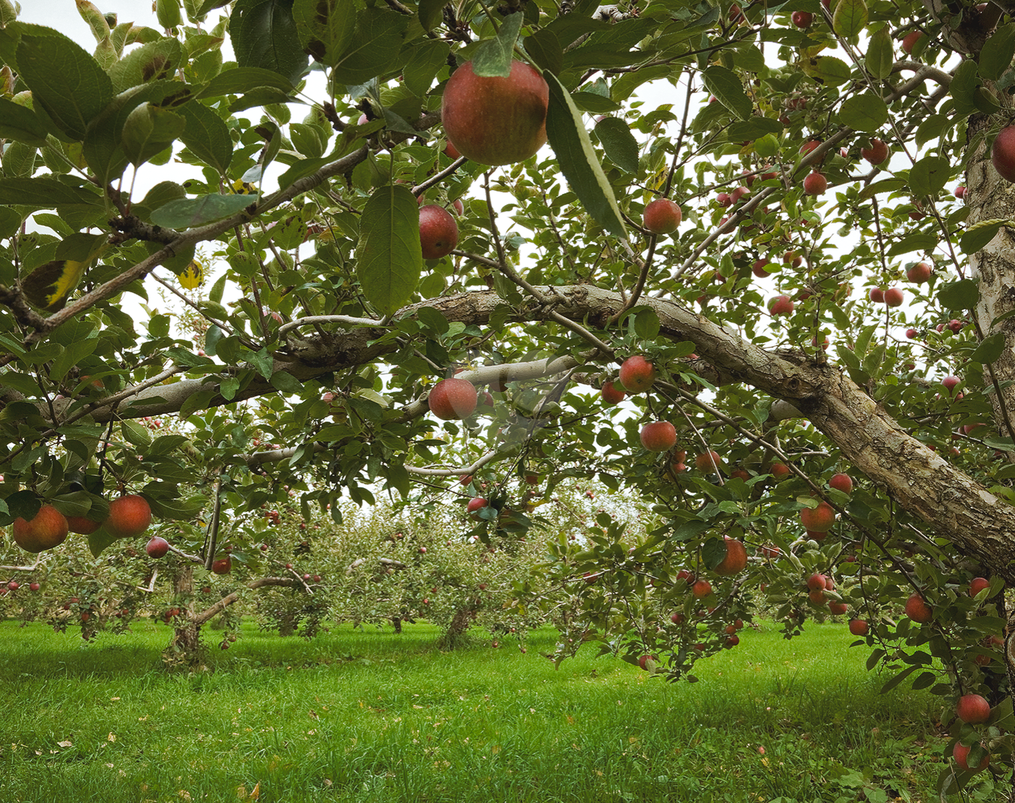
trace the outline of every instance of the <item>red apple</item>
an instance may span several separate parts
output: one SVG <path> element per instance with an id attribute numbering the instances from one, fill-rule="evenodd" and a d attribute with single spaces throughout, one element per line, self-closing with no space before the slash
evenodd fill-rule
<path id="1" fill-rule="evenodd" d="M 827 180 L 824 175 L 817 171 L 814 171 L 804 178 L 803 185 L 804 192 L 809 195 L 816 196 L 823 194 L 827 190 L 828 184 Z"/>
<path id="2" fill-rule="evenodd" d="M 851 478 L 848 474 L 840 473 L 836 473 L 829 481 L 829 487 L 840 491 L 847 494 L 851 493 L 853 486 L 853 482 Z"/>
<path id="3" fill-rule="evenodd" d="M 722 459 L 718 452 L 713 450 L 708 452 L 698 454 L 695 458 L 695 465 L 698 470 L 708 474 L 713 474 L 717 475 L 722 465 Z"/>
<path id="4" fill-rule="evenodd" d="M 906 330 L 906 337 L 910 339 L 914 339 L 918 336 L 918 332 L 915 328 L 910 328 Z"/>
<path id="5" fill-rule="evenodd" d="M 114 500 L 109 506 L 109 514 L 104 524 L 106 530 L 116 538 L 127 538 L 137 536 L 146 530 L 151 525 L 152 515 L 150 505 L 144 498 L 138 495 L 127 495 Z"/>
<path id="6" fill-rule="evenodd" d="M 830 613 L 834 615 L 842 615 L 846 613 L 848 606 L 846 603 L 839 601 L 833 601 L 828 604 Z"/>
<path id="7" fill-rule="evenodd" d="M 620 403 L 625 397 L 625 392 L 612 381 L 606 381 L 602 387 L 601 392 L 601 397 L 604 403 L 608 405 L 615 405 Z"/>
<path id="8" fill-rule="evenodd" d="M 467 380 L 455 378 L 440 380 L 431 390 L 428 396 L 428 402 L 429 408 L 437 418 L 444 420 L 458 420 L 466 418 L 475 411 L 478 401 L 478 395 L 475 387 Z"/>
<path id="9" fill-rule="evenodd" d="M 977 596 L 979 592 L 989 588 L 990 582 L 987 578 L 977 577 L 970 582 L 969 595 L 973 597 Z"/>
<path id="10" fill-rule="evenodd" d="M 922 31 L 910 31 L 902 40 L 902 49 L 911 56 L 918 43 L 925 35 Z"/>
<path id="11" fill-rule="evenodd" d="M 790 476 L 792 472 L 790 468 L 781 462 L 775 461 L 770 464 L 769 471 L 777 482 L 782 480 Z"/>
<path id="12" fill-rule="evenodd" d="M 883 289 L 875 287 L 869 291 L 869 297 L 872 302 L 877 303 L 885 303 L 885 292 Z"/>
<path id="13" fill-rule="evenodd" d="M 772 316 L 790 315 L 794 310 L 795 306 L 793 301 L 787 295 L 779 295 L 769 301 L 769 310 Z"/>
<path id="14" fill-rule="evenodd" d="M 656 377 L 656 372 L 653 364 L 640 355 L 635 355 L 626 359 L 621 366 L 619 374 L 620 384 L 629 392 L 643 392 L 650 388 Z"/>
<path id="15" fill-rule="evenodd" d="M 810 532 L 826 532 L 833 527 L 836 519 L 836 514 L 833 508 L 827 502 L 821 501 L 816 508 L 802 508 L 800 512 L 800 519 L 806 530 Z"/>
<path id="16" fill-rule="evenodd" d="M 794 11 L 791 16 L 792 21 L 795 26 L 802 29 L 810 27 L 813 21 L 813 15 L 811 12 L 801 11 Z"/>
<path id="17" fill-rule="evenodd" d="M 978 724 L 986 722 L 989 718 L 991 709 L 989 702 L 980 695 L 971 693 L 962 696 L 958 701 L 956 708 L 956 715 L 964 722 L 971 724 Z"/>
<path id="18" fill-rule="evenodd" d="M 807 588 L 811 591 L 820 591 L 826 589 L 826 582 L 827 578 L 824 574 L 816 573 L 808 577 L 806 582 Z"/>
<path id="19" fill-rule="evenodd" d="M 909 267 L 906 274 L 909 281 L 916 283 L 920 283 L 927 282 L 930 278 L 932 274 L 932 269 L 931 265 L 925 262 L 918 262 Z"/>
<path id="20" fill-rule="evenodd" d="M 457 246 L 459 234 L 457 225 L 451 214 L 445 209 L 438 205 L 426 205 L 419 210 L 419 228 L 423 259 L 438 259 L 447 255 Z"/>
<path id="21" fill-rule="evenodd" d="M 959 199 L 963 199 L 966 191 L 966 186 L 960 185 L 954 189 L 954 193 L 955 197 Z"/>
<path id="22" fill-rule="evenodd" d="M 860 619 L 851 619 L 848 625 L 850 633 L 855 636 L 864 636 L 868 633 L 869 627 L 868 622 Z"/>
<path id="23" fill-rule="evenodd" d="M 164 557 L 169 551 L 170 547 L 169 543 L 163 538 L 156 536 L 151 538 L 146 547 L 146 551 L 149 556 L 156 559 Z"/>
<path id="24" fill-rule="evenodd" d="M 645 424 L 640 433 L 640 439 L 643 447 L 650 451 L 663 452 L 672 448 L 676 443 L 676 430 L 672 423 L 665 421 Z"/>
<path id="25" fill-rule="evenodd" d="M 950 393 L 960 384 L 961 380 L 957 377 L 950 375 L 944 378 L 941 383 Z"/>
<path id="26" fill-rule="evenodd" d="M 877 138 L 871 138 L 869 147 L 860 149 L 861 157 L 873 165 L 879 165 L 885 161 L 889 155 L 889 148 L 885 142 Z"/>
<path id="27" fill-rule="evenodd" d="M 54 506 L 46 504 L 41 506 L 38 512 L 32 520 L 28 521 L 20 517 L 13 522 L 12 529 L 12 536 L 15 542 L 24 550 L 36 554 L 55 547 L 62 543 L 66 538 L 69 530 L 67 519 Z"/>
<path id="28" fill-rule="evenodd" d="M 549 98 L 549 88 L 542 76 L 528 64 L 514 60 L 508 77 L 480 77 L 474 73 L 471 62 L 462 65 L 454 73 L 445 86 L 442 102 L 442 120 L 448 139 L 462 155 L 479 163 L 489 165 L 503 165 L 523 161 L 534 155 L 546 141 L 545 122 Z"/>
<path id="29" fill-rule="evenodd" d="M 745 546 L 740 540 L 725 537 L 726 553 L 725 557 L 714 569 L 715 573 L 721 576 L 729 576 L 737 574 L 744 570 L 747 564 L 747 555 Z"/>
<path id="30" fill-rule="evenodd" d="M 966 771 L 979 772 L 988 766 L 990 757 L 987 753 L 976 768 L 970 768 L 967 760 L 971 747 L 956 743 L 953 749 L 953 757 L 960 769 Z"/>
<path id="31" fill-rule="evenodd" d="M 102 526 L 102 522 L 94 521 L 85 517 L 77 516 L 68 516 L 67 519 L 69 531 L 75 533 L 88 535 L 96 531 Z"/>
<path id="32" fill-rule="evenodd" d="M 218 575 L 225 575 L 230 573 L 231 569 L 231 558 L 227 556 L 225 557 L 214 561 L 212 565 L 212 572 Z"/>
<path id="33" fill-rule="evenodd" d="M 752 271 L 753 275 L 759 278 L 767 278 L 770 274 L 766 267 L 771 261 L 767 259 L 757 259 L 752 266 Z"/>
<path id="34" fill-rule="evenodd" d="M 467 504 L 466 512 L 471 515 L 474 514 L 481 509 L 488 506 L 488 502 L 485 498 L 479 497 L 471 498 Z"/>
<path id="35" fill-rule="evenodd" d="M 706 580 L 701 579 L 694 582 L 691 588 L 692 594 L 696 599 L 702 599 L 708 596 L 712 591 L 712 585 Z"/>
<path id="36" fill-rule="evenodd" d="M 666 234 L 675 231 L 681 222 L 682 214 L 680 206 L 668 199 L 659 198 L 652 201 L 645 207 L 643 220 L 645 228 L 650 232 L 656 234 Z"/>
<path id="37" fill-rule="evenodd" d="M 931 621 L 933 617 L 933 612 L 931 608 L 919 593 L 914 593 L 908 598 L 904 609 L 907 616 L 916 623 L 926 623 Z"/>
<path id="38" fill-rule="evenodd" d="M 901 306 L 904 300 L 904 294 L 901 288 L 895 287 L 891 287 L 884 291 L 884 300 L 886 305 L 890 307 L 896 307 Z"/>

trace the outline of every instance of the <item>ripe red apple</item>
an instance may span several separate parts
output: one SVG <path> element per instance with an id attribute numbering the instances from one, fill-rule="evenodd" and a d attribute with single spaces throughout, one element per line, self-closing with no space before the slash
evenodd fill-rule
<path id="1" fill-rule="evenodd" d="M 970 582 L 969 595 L 974 598 L 981 591 L 989 588 L 990 582 L 987 578 L 977 577 Z"/>
<path id="2" fill-rule="evenodd" d="M 956 743 L 953 749 L 953 757 L 960 769 L 966 771 L 978 772 L 984 769 L 988 766 L 990 757 L 987 753 L 976 768 L 971 768 L 968 764 L 967 760 L 971 747 Z"/>
<path id="3" fill-rule="evenodd" d="M 781 462 L 775 461 L 770 464 L 769 471 L 777 482 L 778 482 L 790 476 L 792 472 L 790 468 Z"/>
<path id="4" fill-rule="evenodd" d="M 640 439 L 644 448 L 650 451 L 663 452 L 672 448 L 676 443 L 676 430 L 672 423 L 664 421 L 645 424 L 640 433 Z"/>
<path id="5" fill-rule="evenodd" d="M 913 328 L 906 329 L 906 334 L 907 338 L 911 339 L 915 339 L 919 334 L 917 330 Z"/>
<path id="6" fill-rule="evenodd" d="M 848 625 L 850 633 L 855 636 L 865 636 L 869 630 L 869 626 L 867 621 L 859 619 L 851 619 Z"/>
<path id="7" fill-rule="evenodd" d="M 772 316 L 789 315 L 794 311 L 794 302 L 787 295 L 779 295 L 769 301 L 769 310 Z"/>
<path id="8" fill-rule="evenodd" d="M 736 205 L 741 200 L 751 194 L 750 189 L 746 186 L 741 185 L 735 188 L 729 196 L 730 198 L 731 205 Z"/>
<path id="9" fill-rule="evenodd" d="M 771 263 L 768 259 L 757 259 L 752 266 L 752 271 L 753 275 L 759 278 L 765 278 L 770 275 L 768 270 L 765 267 Z"/>
<path id="10" fill-rule="evenodd" d="M 602 387 L 601 392 L 601 397 L 604 403 L 608 405 L 615 405 L 620 403 L 625 397 L 624 391 L 611 381 L 606 381 Z"/>
<path id="11" fill-rule="evenodd" d="M 889 148 L 885 142 L 877 138 L 871 138 L 869 147 L 860 149 L 861 157 L 873 165 L 879 165 L 885 161 L 889 155 Z"/>
<path id="12" fill-rule="evenodd" d="M 869 297 L 872 302 L 877 303 L 885 303 L 885 292 L 883 289 L 875 287 L 870 289 L 869 293 Z"/>
<path id="13" fill-rule="evenodd" d="M 801 11 L 794 11 L 791 16 L 792 21 L 795 26 L 802 29 L 810 27 L 813 21 L 813 15 L 811 12 Z"/>
<path id="14" fill-rule="evenodd" d="M 827 532 L 834 526 L 836 518 L 835 510 L 827 502 L 821 501 L 817 507 L 813 508 L 802 508 L 800 512 L 800 519 L 806 530 L 810 532 Z"/>
<path id="15" fill-rule="evenodd" d="M 694 582 L 691 588 L 692 594 L 696 599 L 702 599 L 708 596 L 712 591 L 712 585 L 706 580 L 701 579 Z"/>
<path id="16" fill-rule="evenodd" d="M 1000 131 L 993 142 L 991 150 L 991 160 L 993 165 L 1002 178 L 1010 182 L 1015 182 L 1015 126 L 1008 126 Z"/>
<path id="17" fill-rule="evenodd" d="M 828 606 L 830 613 L 834 615 L 842 615 L 846 613 L 848 606 L 846 603 L 839 601 L 831 601 Z"/>
<path id="18" fill-rule="evenodd" d="M 739 645 L 740 641 L 739 636 L 734 634 L 728 636 L 725 642 L 725 648 L 732 648 Z"/>
<path id="19" fill-rule="evenodd" d="M 850 476 L 844 473 L 836 473 L 829 481 L 829 487 L 840 491 L 847 494 L 851 493 L 853 486 L 853 482 Z"/>
<path id="20" fill-rule="evenodd" d="M 897 307 L 901 306 L 904 300 L 904 294 L 901 288 L 895 287 L 891 287 L 884 291 L 884 300 L 886 305 L 890 307 Z"/>
<path id="21" fill-rule="evenodd" d="M 812 196 L 817 196 L 822 194 L 827 190 L 828 184 L 827 180 L 824 175 L 817 171 L 814 171 L 804 178 L 803 187 L 805 193 Z"/>
<path id="22" fill-rule="evenodd" d="M 715 573 L 721 576 L 731 576 L 737 574 L 745 569 L 747 564 L 747 556 L 746 549 L 743 542 L 733 538 L 725 537 L 726 553 L 725 557 L 714 569 Z"/>
<path id="23" fill-rule="evenodd" d="M 933 617 L 933 612 L 931 608 L 919 593 L 913 593 L 907 600 L 904 610 L 906 615 L 915 622 L 922 623 L 926 623 L 931 621 Z"/>
<path id="24" fill-rule="evenodd" d="M 807 594 L 811 602 L 816 605 L 822 605 L 825 603 L 826 599 L 824 592 L 821 590 L 812 590 Z"/>
<path id="25" fill-rule="evenodd" d="M 471 515 L 475 513 L 482 508 L 487 507 L 489 503 L 485 498 L 479 497 L 471 498 L 467 504 L 466 512 Z"/>
<path id="26" fill-rule="evenodd" d="M 824 574 L 816 573 L 808 577 L 806 582 L 807 588 L 811 591 L 820 591 L 826 589 L 826 577 Z"/>
<path id="27" fill-rule="evenodd" d="M 930 278 L 932 274 L 932 269 L 931 265 L 925 262 L 918 262 L 909 267 L 906 274 L 909 281 L 916 283 L 920 283 L 927 282 Z"/>
<path id="28" fill-rule="evenodd" d="M 467 380 L 455 378 L 449 378 L 440 381 L 431 390 L 428 396 L 428 403 L 430 411 L 438 418 L 445 420 L 458 420 L 466 418 L 475 411 L 478 401 L 478 395 L 475 387 Z"/>
<path id="29" fill-rule="evenodd" d="M 116 538 L 128 538 L 136 536 L 145 531 L 151 525 L 152 517 L 150 505 L 144 498 L 138 495 L 128 495 L 118 498 L 109 504 L 109 514 L 104 524 L 107 531 Z"/>
<path id="30" fill-rule="evenodd" d="M 680 624 L 684 622 L 686 618 L 683 613 L 679 612 L 675 612 L 670 616 L 672 624 Z"/>
<path id="31" fill-rule="evenodd" d="M 218 575 L 225 575 L 230 573 L 231 569 L 231 558 L 227 556 L 225 557 L 214 561 L 212 565 L 212 572 Z"/>
<path id="32" fill-rule="evenodd" d="M 729 194 L 724 192 L 719 192 L 716 197 L 716 201 L 721 207 L 726 208 L 732 205 L 732 199 Z"/>
<path id="33" fill-rule="evenodd" d="M 986 722 L 989 718 L 991 709 L 989 702 L 981 695 L 970 693 L 959 698 L 956 707 L 956 715 L 964 722 L 971 724 L 978 724 Z"/>
<path id="34" fill-rule="evenodd" d="M 16 580 L 12 580 L 7 583 L 7 589 L 10 591 L 15 591 L 21 586 Z"/>
<path id="35" fill-rule="evenodd" d="M 960 185 L 954 189 L 954 193 L 955 197 L 959 199 L 963 199 L 966 191 L 966 186 Z"/>
<path id="36" fill-rule="evenodd" d="M 523 161 L 534 155 L 546 141 L 545 122 L 549 98 L 549 88 L 542 76 L 528 64 L 514 60 L 508 77 L 480 77 L 474 73 L 471 62 L 462 65 L 454 73 L 445 86 L 442 102 L 442 120 L 448 139 L 461 154 L 474 161 L 488 165 L 503 165 Z"/>
<path id="37" fill-rule="evenodd" d="M 54 506 L 46 504 L 41 506 L 38 512 L 32 520 L 28 521 L 20 517 L 13 522 L 12 529 L 12 536 L 15 542 L 24 550 L 36 554 L 55 547 L 62 543 L 66 538 L 69 530 L 67 520 Z"/>
<path id="38" fill-rule="evenodd" d="M 680 206 L 667 198 L 659 198 L 650 202 L 645 208 L 643 216 L 643 222 L 645 229 L 654 234 L 667 234 L 676 230 L 682 220 L 682 212 Z"/>
<path id="39" fill-rule="evenodd" d="M 621 366 L 619 374 L 620 383 L 629 393 L 643 392 L 650 388 L 656 377 L 656 372 L 653 364 L 640 355 L 633 355 L 625 360 Z"/>
<path id="40" fill-rule="evenodd" d="M 917 43 L 926 35 L 922 31 L 916 30 L 908 33 L 902 40 L 902 48 L 906 53 L 911 55 L 916 47 Z"/>
<path id="41" fill-rule="evenodd" d="M 957 377 L 950 375 L 944 378 L 941 383 L 950 393 L 960 384 L 961 380 Z"/>
<path id="42" fill-rule="evenodd" d="M 713 450 L 708 452 L 698 454 L 695 458 L 695 465 L 698 470 L 708 474 L 713 474 L 717 475 L 722 465 L 722 459 L 718 452 Z"/>
<path id="43" fill-rule="evenodd" d="M 447 141 L 443 149 L 443 153 L 450 158 L 454 160 L 460 159 L 462 155 L 451 141 Z"/>
<path id="44" fill-rule="evenodd" d="M 457 246 L 459 234 L 457 224 L 451 214 L 445 209 L 438 205 L 425 205 L 419 211 L 419 228 L 423 259 L 438 259 L 447 255 Z"/>
<path id="45" fill-rule="evenodd" d="M 156 536 L 150 540 L 146 546 L 146 551 L 149 556 L 156 559 L 164 557 L 169 551 L 170 547 L 169 543 L 163 538 Z"/>

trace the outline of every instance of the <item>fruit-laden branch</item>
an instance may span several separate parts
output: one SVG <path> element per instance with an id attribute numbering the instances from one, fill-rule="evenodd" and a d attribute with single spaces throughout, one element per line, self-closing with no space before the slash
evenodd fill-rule
<path id="1" fill-rule="evenodd" d="M 974 557 L 1010 581 L 1015 583 L 1015 510 L 904 431 L 879 405 L 837 368 L 799 354 L 769 352 L 742 339 L 738 334 L 665 299 L 642 299 L 659 316 L 662 336 L 694 342 L 696 353 L 717 371 L 719 383 L 743 382 L 793 405 L 841 449 L 846 459 L 893 495 L 906 510 L 928 523 L 965 553 Z M 363 329 L 303 343 L 301 352 L 313 359 L 278 365 L 302 380 L 373 362 L 393 347 L 376 345 L 380 329 Z M 540 288 L 555 303 L 553 311 L 602 331 L 625 302 L 621 294 L 589 285 Z M 488 324 L 496 311 L 502 322 L 506 302 L 493 291 L 479 291 L 425 301 L 407 308 L 400 314 L 409 315 L 424 306 L 440 312 L 450 321 L 479 326 Z M 215 386 L 206 378 L 151 389 L 140 396 L 152 402 L 119 410 L 125 416 L 175 412 L 195 392 Z M 547 306 L 531 301 L 512 307 L 507 322 L 546 322 L 553 319 Z M 257 379 L 232 401 L 278 392 L 265 381 Z M 565 356 L 540 370 L 564 370 L 579 361 Z M 491 370 L 514 377 L 510 366 L 495 366 Z M 230 403 L 219 396 L 210 405 Z M 414 404 L 423 410 L 423 401 Z"/>
<path id="2" fill-rule="evenodd" d="M 238 601 L 241 595 L 241 590 L 237 590 L 224 597 L 207 609 L 202 612 L 195 614 L 192 623 L 198 627 L 203 625 L 230 605 Z M 275 577 L 266 577 L 254 580 L 246 584 L 245 589 L 255 590 L 259 588 L 272 586 L 279 587 L 301 588 L 305 585 L 298 579 Z"/>

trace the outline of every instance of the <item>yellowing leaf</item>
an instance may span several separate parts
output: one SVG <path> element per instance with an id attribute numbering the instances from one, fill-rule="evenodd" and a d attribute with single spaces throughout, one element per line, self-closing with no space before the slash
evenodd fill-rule
<path id="1" fill-rule="evenodd" d="M 178 276 L 181 286 L 185 289 L 193 289 L 201 285 L 204 279 L 204 271 L 202 263 L 197 260 L 192 260 L 182 272 Z"/>

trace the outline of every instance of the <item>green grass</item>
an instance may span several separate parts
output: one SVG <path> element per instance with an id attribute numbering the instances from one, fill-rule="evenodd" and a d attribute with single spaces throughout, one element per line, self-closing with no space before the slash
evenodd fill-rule
<path id="1" fill-rule="evenodd" d="M 803 636 L 786 643 L 775 630 L 746 631 L 740 646 L 698 666 L 699 683 L 666 684 L 619 660 L 582 654 L 557 669 L 538 653 L 552 650 L 553 633 L 535 633 L 524 656 L 513 643 L 492 650 L 487 641 L 450 654 L 433 649 L 436 631 L 425 624 L 407 628 L 405 634 L 341 628 L 310 642 L 247 630 L 231 650 L 211 655 L 211 672 L 167 675 L 159 658 L 169 636 L 168 628 L 140 623 L 130 637 L 104 637 L 86 646 L 75 633 L 57 634 L 39 626 L 0 625 L 0 679 L 6 701 L 0 727 L 0 800 L 39 803 L 245 800 L 258 783 L 261 802 L 346 801 L 449 801 L 773 801 L 884 800 L 897 793 L 909 800 L 931 801 L 943 742 L 931 729 L 937 703 L 928 694 L 902 689 L 879 696 L 879 681 L 864 670 L 865 651 L 847 647 L 851 640 L 843 625 L 812 625 Z"/>

